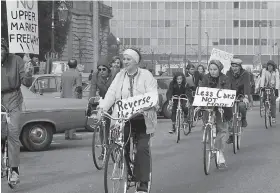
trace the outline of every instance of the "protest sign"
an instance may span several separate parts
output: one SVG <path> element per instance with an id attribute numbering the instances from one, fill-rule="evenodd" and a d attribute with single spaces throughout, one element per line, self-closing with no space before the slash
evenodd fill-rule
<path id="1" fill-rule="evenodd" d="M 140 110 L 144 108 L 148 108 L 151 107 L 156 106 L 156 105 L 158 101 L 158 96 L 157 92 L 150 92 L 143 95 L 139 95 L 116 101 L 115 106 L 114 108 L 117 110 L 115 110 L 117 113 L 117 117 L 120 118 L 120 117 L 127 118 L 131 117 L 132 115 L 136 113 Z"/>
<path id="2" fill-rule="evenodd" d="M 217 60 L 221 61 L 221 62 L 224 66 L 224 68 L 222 72 L 225 73 L 229 70 L 231 65 L 231 61 L 233 57 L 233 54 L 227 52 L 214 48 L 213 47 L 209 61 L 213 60 Z"/>
<path id="3" fill-rule="evenodd" d="M 236 91 L 234 90 L 223 89 L 204 87 L 198 87 L 196 91 L 194 100 L 193 105 L 194 106 L 208 106 L 227 107 L 232 107 L 236 98 Z"/>
<path id="4" fill-rule="evenodd" d="M 31 1 L 23 0 L 16 0 L 12 1 L 6 1 L 7 9 L 7 18 L 8 30 L 9 52 L 12 53 L 28 53 L 39 54 L 39 41 L 38 18 L 38 4 L 37 0 L 29 0 Z"/>

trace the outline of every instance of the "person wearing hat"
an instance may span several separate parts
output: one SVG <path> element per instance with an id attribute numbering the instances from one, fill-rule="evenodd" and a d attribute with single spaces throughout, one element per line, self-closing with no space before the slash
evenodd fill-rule
<path id="1" fill-rule="evenodd" d="M 61 78 L 61 98 L 72 98 L 81 99 L 82 97 L 82 77 L 81 73 L 77 70 L 77 60 L 75 59 L 70 59 L 68 62 L 69 69 L 62 73 Z M 68 140 L 78 140 L 82 139 L 81 137 L 76 135 L 75 132 L 77 131 L 74 129 L 69 130 L 65 131 L 65 139 Z"/>
<path id="2" fill-rule="evenodd" d="M 97 118 L 100 119 L 103 111 L 107 112 L 110 108 L 116 101 L 129 98 L 135 96 L 142 95 L 151 92 L 158 97 L 157 82 L 149 70 L 140 68 L 141 55 L 138 50 L 130 48 L 124 51 L 123 56 L 123 62 L 124 68 L 117 74 L 107 92 L 104 99 L 100 102 L 98 110 Z M 155 132 L 155 130 L 157 123 L 157 112 L 156 110 L 157 104 L 155 104 L 148 109 L 142 109 L 144 115 L 140 115 L 132 119 L 125 124 L 124 131 L 124 138 L 126 142 L 130 135 L 130 126 L 133 132 L 135 132 L 137 140 L 136 153 L 134 166 L 135 181 L 139 183 L 136 192 L 143 192 L 143 193 L 148 191 L 148 184 L 150 180 L 150 165 L 151 163 L 150 148 L 149 144 L 151 135 Z M 117 108 L 114 108 L 113 113 L 112 112 L 113 117 L 117 117 Z M 126 152 L 129 152 L 130 143 L 126 143 Z M 127 160 L 129 158 L 129 153 L 125 154 Z"/>
<path id="3" fill-rule="evenodd" d="M 267 63 L 267 66 L 265 71 L 263 71 L 263 75 L 262 73 L 260 84 L 261 90 L 263 90 L 263 88 L 269 87 L 273 88 L 275 92 L 274 93 L 276 94 L 271 96 L 271 110 L 272 122 L 275 123 L 276 123 L 276 98 L 278 97 L 280 84 L 279 83 L 279 72 L 277 68 L 276 69 L 276 65 L 273 60 L 269 60 Z M 264 101 L 266 97 L 267 96 L 264 96 Z"/>
<path id="4" fill-rule="evenodd" d="M 21 132 L 21 129 L 19 123 L 20 116 L 22 109 L 23 100 L 23 96 L 21 90 L 21 86 L 22 84 L 27 87 L 30 87 L 32 84 L 32 74 L 30 68 L 24 69 L 24 62 L 21 57 L 13 54 L 9 53 L 8 43 L 1 37 L 1 104 L 7 108 L 10 113 L 10 117 L 11 123 L 8 123 L 9 136 L 8 137 L 8 144 L 9 164 L 12 169 L 11 182 L 16 184 L 20 182 L 19 179 L 19 168 L 18 170 L 20 159 L 19 155 L 20 153 L 20 145 L 21 145 L 19 137 Z M 6 134 L 4 129 L 1 129 L 1 135 L 2 143 L 5 142 L 4 138 Z M 2 121 L 1 126 L 3 128 L 5 127 Z"/>
<path id="5" fill-rule="evenodd" d="M 246 117 L 247 113 L 247 109 L 249 102 L 249 96 L 251 93 L 250 75 L 249 72 L 242 68 L 242 60 L 238 58 L 234 57 L 231 61 L 231 67 L 229 71 L 225 74 L 229 77 L 230 81 L 230 89 L 232 90 L 236 90 L 236 96 L 242 95 L 242 97 L 238 99 L 242 99 L 244 101 L 239 103 L 239 110 L 241 114 L 241 126 L 243 127 L 247 127 L 247 122 Z M 228 140 L 227 142 L 228 144 L 233 143 L 233 135 L 230 135 Z M 233 129 L 231 125 L 229 128 L 229 133 Z"/>
<path id="6" fill-rule="evenodd" d="M 232 116 L 232 109 L 230 108 L 223 108 L 224 112 L 223 117 L 221 116 L 220 112 L 216 111 L 216 123 L 217 135 L 216 140 L 217 148 L 219 149 L 219 153 L 218 164 L 220 168 L 225 168 L 226 166 L 224 154 L 224 151 L 226 143 L 227 126 Z M 208 69 L 209 73 L 204 76 L 202 82 L 200 86 L 203 87 L 215 88 L 224 89 L 230 89 L 230 84 L 229 79 L 226 75 L 222 73 L 222 71 L 224 67 L 222 63 L 218 60 L 211 60 L 209 64 Z M 203 121 L 207 120 L 208 116 L 208 113 L 204 112 L 204 116 Z"/>

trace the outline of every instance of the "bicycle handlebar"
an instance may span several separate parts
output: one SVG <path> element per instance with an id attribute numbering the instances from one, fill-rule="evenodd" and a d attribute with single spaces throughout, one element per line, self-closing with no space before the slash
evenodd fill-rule
<path id="1" fill-rule="evenodd" d="M 187 95 L 185 94 L 181 94 L 180 96 L 176 95 L 172 96 L 172 100 L 171 98 L 172 102 L 175 100 L 182 100 L 180 99 L 187 101 L 189 101 L 189 99 L 187 98 L 182 98 L 182 96 L 186 96 L 187 97 Z"/>
<path id="2" fill-rule="evenodd" d="M 201 107 L 198 107 L 194 109 L 194 116 L 199 110 L 203 111 L 207 111 L 209 113 L 213 112 L 215 109 L 213 108 L 205 108 L 201 109 Z M 218 110 L 221 114 L 222 117 L 224 113 L 224 110 L 221 108 L 223 107 L 218 107 Z"/>
<path id="3" fill-rule="evenodd" d="M 122 117 L 118 118 L 114 117 L 108 113 L 106 112 L 102 112 L 101 115 L 101 117 L 106 117 L 112 120 L 117 121 L 124 121 L 126 122 L 135 117 L 138 115 L 144 115 L 144 113 L 140 112 L 138 112 L 134 114 L 128 118 L 124 118 Z"/>

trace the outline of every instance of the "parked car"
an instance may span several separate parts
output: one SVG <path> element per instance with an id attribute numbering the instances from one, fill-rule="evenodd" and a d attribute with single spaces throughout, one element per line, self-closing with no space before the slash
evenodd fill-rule
<path id="1" fill-rule="evenodd" d="M 171 117 L 171 112 L 167 110 L 168 102 L 166 98 L 166 93 L 168 89 L 169 85 L 173 78 L 169 76 L 157 76 L 159 77 L 155 77 L 157 81 L 158 85 L 159 101 L 159 107 L 158 114 L 164 116 L 166 118 L 170 119 Z"/>
<path id="2" fill-rule="evenodd" d="M 31 92 L 32 91 L 23 85 L 21 89 L 24 97 L 22 115 L 20 121 L 20 126 L 22 130 L 20 135 L 20 139 L 24 147 L 30 151 L 39 151 L 46 150 L 49 148 L 53 138 L 53 135 L 58 132 L 63 132 L 70 129 L 77 128 L 84 128 L 86 124 L 85 110 L 87 105 L 88 100 L 82 99 L 60 98 L 50 97 L 44 94 L 42 95 Z"/>

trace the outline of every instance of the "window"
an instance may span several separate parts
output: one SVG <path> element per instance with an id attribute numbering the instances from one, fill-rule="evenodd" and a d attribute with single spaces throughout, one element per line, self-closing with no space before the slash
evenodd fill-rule
<path id="1" fill-rule="evenodd" d="M 261 45 L 262 44 L 263 45 L 267 45 L 267 39 L 262 39 Z"/>
<path id="2" fill-rule="evenodd" d="M 143 9 L 144 5 L 144 3 L 140 1 L 138 3 L 138 9 Z"/>
<path id="3" fill-rule="evenodd" d="M 240 9 L 246 9 L 246 2 L 240 2 Z"/>
<path id="4" fill-rule="evenodd" d="M 165 9 L 171 9 L 171 2 L 165 2 Z"/>
<path id="5" fill-rule="evenodd" d="M 246 45 L 246 39 L 240 39 L 240 45 Z"/>
<path id="6" fill-rule="evenodd" d="M 165 20 L 165 27 L 170 27 L 171 25 L 170 20 Z"/>
<path id="7" fill-rule="evenodd" d="M 184 3 L 185 2 L 178 2 L 178 9 L 184 9 L 184 5 L 185 7 Z"/>
<path id="8" fill-rule="evenodd" d="M 172 3 L 171 6 L 172 4 L 172 9 L 177 9 L 177 2 L 172 2 Z"/>
<path id="9" fill-rule="evenodd" d="M 150 38 L 144 38 L 144 45 L 150 45 Z"/>
<path id="10" fill-rule="evenodd" d="M 261 7 L 261 9 L 268 9 L 268 7 L 267 2 L 262 2 Z"/>
<path id="11" fill-rule="evenodd" d="M 233 39 L 234 43 L 234 45 L 239 45 L 239 39 Z"/>
<path id="12" fill-rule="evenodd" d="M 219 9 L 219 5 L 218 2 L 213 2 L 213 9 Z"/>
<path id="13" fill-rule="evenodd" d="M 234 20 L 233 23 L 234 27 L 239 27 L 239 20 Z"/>
<path id="14" fill-rule="evenodd" d="M 247 39 L 247 45 L 253 45 L 253 39 Z"/>
<path id="15" fill-rule="evenodd" d="M 226 45 L 232 45 L 232 39 L 226 39 Z"/>
<path id="16" fill-rule="evenodd" d="M 256 9 L 260 9 L 260 2 L 254 2 L 255 8 Z"/>
<path id="17" fill-rule="evenodd" d="M 246 20 L 241 20 L 240 23 L 241 28 L 242 27 L 246 27 Z"/>
<path id="18" fill-rule="evenodd" d="M 118 9 L 123 9 L 123 2 L 119 1 L 118 4 Z"/>
<path id="19" fill-rule="evenodd" d="M 213 42 L 212 41 L 213 45 L 218 45 L 218 42 Z"/>
<path id="20" fill-rule="evenodd" d="M 238 9 L 239 7 L 239 2 L 234 2 L 234 9 Z"/>
<path id="21" fill-rule="evenodd" d="M 158 2 L 158 9 L 163 10 L 165 9 L 165 3 L 163 2 Z"/>
<path id="22" fill-rule="evenodd" d="M 130 2 L 124 2 L 124 9 L 130 9 Z"/>
<path id="23" fill-rule="evenodd" d="M 261 21 L 262 23 L 262 27 L 268 27 L 269 23 L 267 20 L 263 20 Z"/>
<path id="24" fill-rule="evenodd" d="M 157 2 L 151 2 L 151 8 L 153 9 L 157 9 Z"/>
<path id="25" fill-rule="evenodd" d="M 169 38 L 165 38 L 165 45 L 170 45 L 170 39 Z"/>
<path id="26" fill-rule="evenodd" d="M 164 20 L 158 20 L 158 27 L 165 27 L 165 23 Z"/>
<path id="27" fill-rule="evenodd" d="M 144 21 L 142 20 L 138 20 L 138 27 L 144 27 Z"/>
<path id="28" fill-rule="evenodd" d="M 143 43 L 143 38 L 138 38 L 138 45 L 141 45 L 142 47 Z"/>
<path id="29" fill-rule="evenodd" d="M 157 20 L 152 20 L 151 23 L 151 27 L 157 27 Z"/>
<path id="30" fill-rule="evenodd" d="M 150 27 L 151 26 L 150 21 L 151 20 L 144 20 L 144 27 Z"/>
<path id="31" fill-rule="evenodd" d="M 185 2 L 185 9 L 191 9 L 191 2 Z"/>
<path id="32" fill-rule="evenodd" d="M 247 20 L 247 27 L 253 27 L 253 20 Z"/>
<path id="33" fill-rule="evenodd" d="M 165 39 L 163 38 L 159 38 L 158 41 L 159 46 L 160 45 L 164 45 L 165 43 Z"/>
<path id="34" fill-rule="evenodd" d="M 225 39 L 220 39 L 219 41 L 219 45 L 225 45 Z"/>
<path id="35" fill-rule="evenodd" d="M 130 38 L 124 38 L 124 45 L 130 45 Z"/>
<path id="36" fill-rule="evenodd" d="M 259 20 L 255 20 L 254 23 L 254 27 L 259 27 L 260 23 L 260 21 Z"/>
<path id="37" fill-rule="evenodd" d="M 192 9 L 198 9 L 198 2 L 192 2 Z"/>
<path id="38" fill-rule="evenodd" d="M 254 9 L 254 2 L 247 2 L 247 9 Z"/>
<path id="39" fill-rule="evenodd" d="M 171 45 L 177 45 L 177 38 L 172 38 L 171 41 Z"/>
<path id="40" fill-rule="evenodd" d="M 131 38 L 131 45 L 137 45 L 137 39 L 135 38 Z"/>
<path id="41" fill-rule="evenodd" d="M 259 45 L 260 42 L 259 39 L 254 39 L 254 45 Z"/>
<path id="42" fill-rule="evenodd" d="M 206 2 L 206 9 L 212 9 L 212 2 Z"/>
<path id="43" fill-rule="evenodd" d="M 171 27 L 177 27 L 177 20 L 171 20 Z"/>
<path id="44" fill-rule="evenodd" d="M 148 11 L 151 7 L 150 2 L 144 2 L 144 9 L 148 9 Z"/>
<path id="45" fill-rule="evenodd" d="M 137 2 L 131 2 L 131 9 L 137 9 L 138 7 L 137 6 Z"/>

